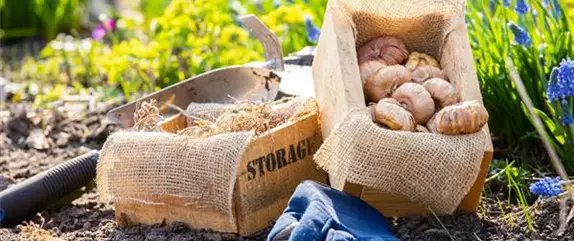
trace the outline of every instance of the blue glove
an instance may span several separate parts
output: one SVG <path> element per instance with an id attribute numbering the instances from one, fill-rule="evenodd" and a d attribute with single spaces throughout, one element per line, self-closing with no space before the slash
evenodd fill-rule
<path id="1" fill-rule="evenodd" d="M 291 198 L 285 211 L 278 219 L 267 237 L 267 241 L 305 241 L 309 240 L 324 241 L 349 241 L 353 240 L 384 241 L 398 241 L 400 240 L 393 236 L 388 221 L 377 210 L 358 198 L 352 196 L 332 188 L 323 185 L 316 182 L 307 180 L 302 182 L 297 188 Z"/>

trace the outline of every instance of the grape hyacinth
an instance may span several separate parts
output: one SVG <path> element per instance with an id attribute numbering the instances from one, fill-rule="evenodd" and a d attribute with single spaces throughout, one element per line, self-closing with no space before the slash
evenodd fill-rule
<path id="1" fill-rule="evenodd" d="M 510 29 L 513 33 L 515 38 L 516 43 L 517 43 L 525 47 L 530 47 L 532 44 L 532 40 L 528 32 L 522 28 L 510 21 L 508 25 Z"/>
<path id="2" fill-rule="evenodd" d="M 573 96 L 574 94 L 574 62 L 569 58 L 567 59 L 563 59 L 560 65 L 559 70 L 558 77 L 557 75 L 558 81 L 558 85 L 564 85 L 569 91 L 569 96 Z"/>
<path id="3" fill-rule="evenodd" d="M 311 16 L 307 15 L 305 15 L 304 19 L 307 36 L 308 40 L 312 42 L 316 42 L 319 40 L 320 30 L 314 25 L 312 21 Z"/>
<path id="4" fill-rule="evenodd" d="M 555 197 L 559 195 L 562 191 L 562 186 L 560 182 L 561 181 L 560 177 L 553 178 L 547 177 L 545 177 L 545 178 L 530 185 L 530 192 L 536 195 L 539 195 L 545 197 Z"/>
<path id="5" fill-rule="evenodd" d="M 565 111 L 561 119 L 562 123 L 566 126 L 573 126 L 574 124 L 574 118 L 570 112 L 569 111 Z"/>
<path id="6" fill-rule="evenodd" d="M 549 102 L 554 102 L 559 100 L 560 94 L 560 90 L 557 83 L 558 81 L 558 77 L 559 69 L 558 67 L 554 67 L 550 75 L 550 79 L 547 90 L 547 98 Z"/>
<path id="7" fill-rule="evenodd" d="M 516 4 L 515 9 L 514 9 L 517 14 L 522 15 L 526 14 L 529 10 L 529 7 L 525 1 L 526 0 L 517 0 Z"/>
<path id="8" fill-rule="evenodd" d="M 510 7 L 512 4 L 510 0 L 503 0 L 503 6 L 506 8 Z"/>

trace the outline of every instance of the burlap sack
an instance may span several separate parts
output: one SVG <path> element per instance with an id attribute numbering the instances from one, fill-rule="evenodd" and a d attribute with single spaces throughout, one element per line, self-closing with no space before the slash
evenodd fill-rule
<path id="1" fill-rule="evenodd" d="M 472 135 L 448 136 L 439 134 L 392 131 L 379 127 L 372 122 L 368 108 L 355 108 L 350 111 L 342 122 L 337 125 L 314 156 L 316 163 L 332 176 L 343 177 L 349 182 L 382 190 L 390 194 L 400 195 L 427 206 L 439 214 L 450 214 L 454 212 L 477 178 L 487 139 L 486 131 L 481 131 Z M 329 8 L 335 8 L 352 23 L 357 47 L 374 38 L 381 36 L 396 36 L 404 41 L 409 51 L 418 51 L 431 54 L 440 60 L 443 45 L 449 33 L 464 23 L 463 19 L 464 0 L 407 0 L 397 1 L 383 0 L 330 0 Z M 441 66 L 449 69 L 446 73 L 451 80 L 459 80 L 463 86 L 465 80 L 460 80 L 461 73 L 450 73 L 450 64 L 442 61 Z M 458 91 L 461 87 L 454 83 Z"/>
<path id="2" fill-rule="evenodd" d="M 124 202 L 139 202 L 160 205 L 167 202 L 171 204 L 187 206 L 191 205 L 195 208 L 213 208 L 220 211 L 229 217 L 233 217 L 232 199 L 239 166 L 244 151 L 251 141 L 256 137 L 254 131 L 224 133 L 204 138 L 160 132 L 151 129 L 146 131 L 123 131 L 115 133 L 108 138 L 101 151 L 97 169 L 97 184 L 99 193 L 103 201 Z M 275 105 L 272 112 L 276 115 L 289 117 L 284 122 L 297 120 L 293 117 L 299 116 L 303 113 L 316 113 L 317 109 L 315 100 L 310 98 L 295 98 L 286 104 Z M 187 109 L 190 116 L 211 116 L 215 118 L 223 112 L 221 108 L 227 108 L 231 105 L 225 105 L 192 103 Z"/>

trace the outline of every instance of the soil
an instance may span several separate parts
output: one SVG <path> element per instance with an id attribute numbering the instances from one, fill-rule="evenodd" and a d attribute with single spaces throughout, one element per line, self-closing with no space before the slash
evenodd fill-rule
<path id="1" fill-rule="evenodd" d="M 72 118 L 62 110 L 40 112 L 31 108 L 30 104 L 11 104 L 8 111 L 0 111 L 0 191 L 58 164 L 94 149 L 99 149 L 109 134 L 120 128 L 105 119 L 105 114 L 112 106 L 99 110 L 93 110 L 84 115 L 72 114 Z M 251 237 L 239 237 L 233 234 L 220 233 L 207 230 L 190 229 L 181 223 L 170 225 L 159 224 L 151 226 L 147 225 L 138 225 L 128 228 L 117 228 L 112 204 L 100 202 L 96 190 L 87 187 L 77 196 L 68 197 L 69 201 L 64 200 L 59 204 L 43 211 L 24 223 L 15 227 L 0 227 L 0 240 L 215 240 L 264 240 L 270 227 Z M 574 221 L 570 222 L 565 234 L 557 238 L 553 233 L 558 229 L 559 211 L 559 202 L 551 200 L 537 202 L 531 209 L 534 231 L 529 231 L 527 220 L 521 208 L 515 205 L 506 205 L 505 197 L 500 194 L 490 194 L 482 200 L 480 210 L 476 213 L 434 217 L 414 217 L 392 220 L 394 234 L 401 240 L 453 240 L 489 240 L 574 240 Z M 503 199 L 500 203 L 494 200 Z"/>

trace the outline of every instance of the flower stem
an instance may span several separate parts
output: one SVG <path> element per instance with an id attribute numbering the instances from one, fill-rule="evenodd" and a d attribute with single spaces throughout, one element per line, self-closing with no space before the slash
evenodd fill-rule
<path id="1" fill-rule="evenodd" d="M 562 180 L 567 180 L 569 179 L 562 162 L 560 160 L 550 142 L 549 137 L 544 128 L 540 119 L 534 112 L 534 108 L 532 102 L 516 69 L 510 58 L 506 56 L 505 60 L 508 70 L 509 70 L 511 79 L 514 81 L 520 96 L 533 120 L 534 127 L 542 138 L 541 138 L 545 148 L 548 153 L 549 154 L 554 167 Z"/>

